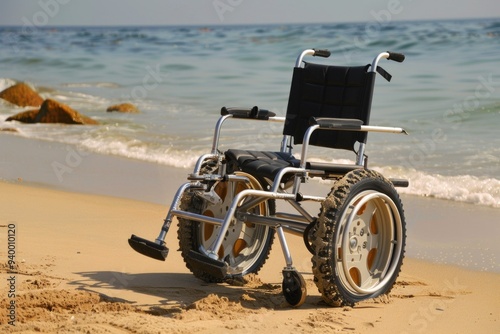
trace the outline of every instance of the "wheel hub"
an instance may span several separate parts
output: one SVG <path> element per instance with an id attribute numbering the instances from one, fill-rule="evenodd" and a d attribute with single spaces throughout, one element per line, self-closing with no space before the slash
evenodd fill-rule
<path id="1" fill-rule="evenodd" d="M 358 241 L 356 237 L 354 235 L 352 238 L 351 236 L 350 243 L 350 247 L 351 251 L 355 251 L 357 247 L 358 243 Z"/>

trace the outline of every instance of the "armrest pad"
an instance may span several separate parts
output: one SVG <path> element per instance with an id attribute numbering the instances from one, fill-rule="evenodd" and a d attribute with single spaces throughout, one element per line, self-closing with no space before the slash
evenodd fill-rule
<path id="1" fill-rule="evenodd" d="M 235 118 L 247 118 L 252 119 L 267 120 L 271 117 L 277 116 L 275 113 L 268 110 L 260 109 L 256 106 L 250 109 L 238 108 L 231 108 L 221 107 L 221 115 L 224 116 L 230 114 Z"/>
<path id="2" fill-rule="evenodd" d="M 321 118 L 311 117 L 310 121 L 310 125 L 319 125 L 321 129 L 337 129 L 356 130 L 360 130 L 362 125 L 363 125 L 363 121 L 356 119 L 331 118 Z"/>

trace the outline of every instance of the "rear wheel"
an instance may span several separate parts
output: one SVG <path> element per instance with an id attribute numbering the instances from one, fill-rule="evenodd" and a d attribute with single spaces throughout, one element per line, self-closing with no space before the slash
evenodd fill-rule
<path id="1" fill-rule="evenodd" d="M 391 182 L 375 171 L 365 170 L 357 170 L 347 174 L 335 184 L 322 206 L 317 228 L 314 232 L 313 240 L 315 253 L 312 259 L 315 282 L 325 301 L 331 305 L 353 305 L 357 302 L 389 292 L 399 274 L 403 259 L 406 235 L 406 227 L 402 205 L 398 195 Z"/>
<path id="2" fill-rule="evenodd" d="M 267 226 L 241 222 L 234 218 L 226 234 L 218 253 L 219 258 L 229 264 L 228 273 L 234 276 L 242 276 L 252 273 L 257 273 L 268 258 L 274 235 L 274 230 Z M 182 209 L 191 212 L 217 218 L 224 218 L 235 196 L 240 192 L 246 189 L 254 189 L 263 190 L 260 182 L 249 174 L 236 171 L 236 175 L 248 177 L 250 183 L 239 181 L 219 181 L 214 186 L 215 193 L 220 197 L 221 201 L 217 203 L 213 203 L 193 193 L 186 193 L 182 201 Z M 195 263 L 190 260 L 188 256 L 190 250 L 202 252 L 209 248 L 216 239 L 219 233 L 220 227 L 215 225 L 179 218 L 179 228 L 178 236 L 182 255 L 188 267 L 196 277 L 208 282 L 221 282 L 222 280 L 211 275 L 196 267 Z M 273 201 L 266 201 L 251 209 L 252 213 L 263 215 L 273 215 L 275 210 Z"/>

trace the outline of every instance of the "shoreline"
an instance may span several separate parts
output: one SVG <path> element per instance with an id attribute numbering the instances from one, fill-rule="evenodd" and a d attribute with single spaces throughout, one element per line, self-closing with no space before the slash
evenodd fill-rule
<path id="1" fill-rule="evenodd" d="M 42 141 L 0 133 L 0 139 L 3 143 L 0 148 L 0 183 L 4 182 L 82 194 L 116 197 L 162 205 L 166 214 L 176 190 L 186 179 L 191 170 L 173 167 L 116 156 L 79 151 L 74 146 L 56 142 Z M 460 266 L 481 271 L 500 272 L 499 256 L 500 248 L 495 236 L 500 235 L 500 209 L 484 206 L 405 194 L 400 194 L 407 222 L 407 256 L 422 260 Z M 313 181 L 304 185 L 303 193 L 326 194 L 330 191 L 330 185 Z M 312 214 L 319 213 L 319 207 L 314 204 L 304 203 Z M 156 225 L 159 232 L 161 222 Z"/>

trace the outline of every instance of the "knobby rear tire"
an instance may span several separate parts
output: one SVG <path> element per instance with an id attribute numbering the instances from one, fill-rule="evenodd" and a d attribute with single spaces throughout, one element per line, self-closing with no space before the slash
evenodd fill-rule
<path id="1" fill-rule="evenodd" d="M 333 306 L 351 306 L 360 301 L 378 296 L 389 292 L 398 276 L 403 262 L 406 237 L 406 225 L 401 200 L 391 182 L 375 171 L 361 169 L 350 172 L 335 184 L 326 199 L 322 204 L 317 227 L 311 237 L 315 253 L 312 257 L 314 280 L 325 302 Z"/>

